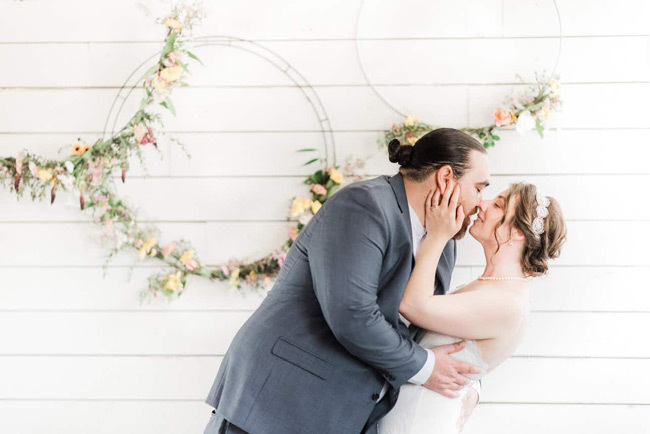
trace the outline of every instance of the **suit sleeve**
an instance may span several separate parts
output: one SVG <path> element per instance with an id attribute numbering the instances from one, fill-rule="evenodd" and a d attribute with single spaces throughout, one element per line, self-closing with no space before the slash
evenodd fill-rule
<path id="1" fill-rule="evenodd" d="M 369 190 L 348 187 L 339 191 L 326 202 L 314 218 L 318 218 L 308 246 L 308 255 L 315 293 L 326 321 L 336 338 L 349 352 L 381 372 L 384 377 L 396 388 L 403 384 L 423 367 L 427 358 L 427 351 L 411 339 L 400 334 L 383 316 L 377 302 L 379 279 L 382 269 L 384 254 L 388 247 L 388 223 L 381 208 Z"/>

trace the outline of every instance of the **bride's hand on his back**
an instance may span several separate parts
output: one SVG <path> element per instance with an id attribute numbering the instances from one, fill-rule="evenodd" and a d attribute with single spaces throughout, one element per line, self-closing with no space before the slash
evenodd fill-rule
<path id="1" fill-rule="evenodd" d="M 425 201 L 425 227 L 427 230 L 427 238 L 435 238 L 436 241 L 446 242 L 456 235 L 461 228 L 465 217 L 463 207 L 458 203 L 460 195 L 460 184 L 450 184 L 442 195 L 437 187 L 429 192 Z"/>

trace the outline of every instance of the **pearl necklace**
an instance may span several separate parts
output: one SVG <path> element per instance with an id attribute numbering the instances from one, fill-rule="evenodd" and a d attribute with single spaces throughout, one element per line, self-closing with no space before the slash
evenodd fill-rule
<path id="1" fill-rule="evenodd" d="M 513 277 L 499 277 L 483 276 L 479 276 L 478 279 L 481 280 L 492 280 L 499 281 L 512 280 L 527 281 L 528 279 L 529 278 Z"/>

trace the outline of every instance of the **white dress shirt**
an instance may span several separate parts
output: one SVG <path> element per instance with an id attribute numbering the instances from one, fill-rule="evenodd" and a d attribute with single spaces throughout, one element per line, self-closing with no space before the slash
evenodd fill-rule
<path id="1" fill-rule="evenodd" d="M 426 234 L 426 230 L 420 221 L 416 213 L 409 204 L 408 207 L 412 231 L 413 245 L 413 252 L 414 258 L 421 242 Z M 407 381 L 415 384 L 422 385 L 428 380 L 434 369 L 435 361 L 435 355 L 432 350 L 426 348 L 427 354 L 427 358 L 422 368 L 412 377 Z M 376 402 L 382 399 L 389 387 L 388 381 L 386 381 Z M 399 317 L 408 327 L 410 323 L 400 312 Z M 479 382 L 474 382 L 473 385 L 477 392 L 480 393 L 480 387 Z"/>

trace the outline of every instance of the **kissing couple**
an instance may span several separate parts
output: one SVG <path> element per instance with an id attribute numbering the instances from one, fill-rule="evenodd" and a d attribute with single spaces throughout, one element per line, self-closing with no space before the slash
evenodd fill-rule
<path id="1" fill-rule="evenodd" d="M 482 191 L 491 183 L 487 151 L 471 136 L 453 128 L 439 128 L 424 135 L 412 146 L 391 141 L 388 148 L 390 162 L 399 163 L 399 173 L 351 183 L 332 195 L 303 229 L 291 247 L 271 291 L 237 333 L 223 359 L 205 402 L 215 408 L 203 433 L 300 434 L 454 434 L 460 432 L 479 399 L 481 379 L 514 353 L 527 328 L 530 307 L 528 280 L 547 273 L 549 260 L 557 258 L 566 239 L 566 226 L 558 202 L 528 183 L 514 183 L 491 200 L 482 198 Z M 480 277 L 450 291 L 450 280 L 457 256 L 457 243 L 468 232 L 482 246 L 487 264 Z"/>

